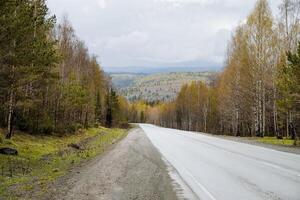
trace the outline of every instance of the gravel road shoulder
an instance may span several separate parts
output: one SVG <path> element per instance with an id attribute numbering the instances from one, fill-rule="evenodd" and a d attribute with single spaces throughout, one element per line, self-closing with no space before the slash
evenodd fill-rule
<path id="1" fill-rule="evenodd" d="M 130 132 L 128 136 L 104 154 L 85 166 L 73 170 L 73 172 L 57 181 L 49 191 L 47 195 L 44 199 L 75 200 L 111 200 L 140 200 L 174 200 L 178 199 L 178 191 L 175 191 L 176 186 L 170 177 L 168 171 L 167 166 L 161 158 L 161 156 L 144 133 L 140 128 L 135 128 Z"/>

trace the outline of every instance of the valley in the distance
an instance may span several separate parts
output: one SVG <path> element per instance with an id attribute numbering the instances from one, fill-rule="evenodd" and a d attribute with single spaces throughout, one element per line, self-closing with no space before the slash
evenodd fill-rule
<path id="1" fill-rule="evenodd" d="M 208 82 L 215 73 L 213 72 L 170 72 L 168 73 L 157 73 L 153 74 L 133 73 L 110 73 L 114 87 L 116 88 L 119 94 L 126 97 L 129 101 L 144 100 L 149 102 L 158 101 L 170 101 L 174 99 L 180 90 L 183 85 L 190 83 L 194 81 L 201 81 Z"/>

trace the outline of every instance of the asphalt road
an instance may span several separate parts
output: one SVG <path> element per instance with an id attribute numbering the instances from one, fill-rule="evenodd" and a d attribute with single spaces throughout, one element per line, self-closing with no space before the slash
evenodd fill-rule
<path id="1" fill-rule="evenodd" d="M 179 174 L 178 182 L 185 182 L 196 195 L 199 199 L 208 200 L 269 200 L 273 199 L 278 200 L 300 200 L 300 155 L 292 154 L 256 146 L 189 132 L 163 128 L 151 125 L 141 124 L 140 126 L 144 131 L 148 137 L 161 154 L 166 163 L 176 169 L 170 174 Z"/>

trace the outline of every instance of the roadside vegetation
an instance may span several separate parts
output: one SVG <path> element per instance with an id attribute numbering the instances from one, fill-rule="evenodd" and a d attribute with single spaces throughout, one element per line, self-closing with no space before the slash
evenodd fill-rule
<path id="1" fill-rule="evenodd" d="M 261 141 L 271 143 L 298 144 L 296 141 L 299 136 L 300 124 L 300 20 L 299 12 L 300 8 L 300 0 L 283 0 L 280 6 L 279 16 L 273 17 L 267 0 L 258 0 L 255 7 L 248 17 L 245 23 L 241 23 L 236 29 L 228 46 L 224 70 L 207 83 L 199 81 L 184 85 L 175 100 L 170 102 L 163 102 L 152 105 L 146 102 L 142 107 L 138 101 L 134 108 L 137 114 L 132 118 L 167 127 L 223 135 L 250 137 L 262 137 Z"/>
<path id="2" fill-rule="evenodd" d="M 92 128 L 85 130 L 79 130 L 76 134 L 60 136 L 54 135 L 43 135 L 33 136 L 25 133 L 19 132 L 16 134 L 13 141 L 4 139 L 0 139 L 0 147 L 10 147 L 18 149 L 18 156 L 12 156 L 0 155 L 0 197 L 7 199 L 30 198 L 26 195 L 43 195 L 47 190 L 48 185 L 53 181 L 69 172 L 73 168 L 95 157 L 103 152 L 111 145 L 123 138 L 127 135 L 127 129 L 110 129 L 101 127 L 99 128 Z M 3 134 L 2 132 L 0 137 L 3 138 Z"/>
<path id="3" fill-rule="evenodd" d="M 58 24 L 55 17 L 50 14 L 45 0 L 12 0 L 8 1 L 0 1 L 0 131 L 0 199 L 23 198 L 22 192 L 36 190 L 42 193 L 46 191 L 48 183 L 67 173 L 69 169 L 85 160 L 92 158 L 104 151 L 107 147 L 125 136 L 128 126 L 128 102 L 122 97 L 117 95 L 113 88 L 109 77 L 105 74 L 94 55 L 90 53 L 84 42 L 77 37 L 74 29 L 66 17 Z"/>
<path id="4" fill-rule="evenodd" d="M 262 143 L 275 145 L 288 146 L 286 147 L 300 146 L 300 141 L 298 140 L 296 141 L 292 139 L 287 138 L 279 139 L 276 137 L 265 137 L 263 138 L 256 138 L 257 141 Z"/>

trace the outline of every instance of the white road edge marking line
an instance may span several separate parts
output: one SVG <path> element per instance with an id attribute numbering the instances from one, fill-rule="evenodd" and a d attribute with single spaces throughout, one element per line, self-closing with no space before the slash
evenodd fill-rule
<path id="1" fill-rule="evenodd" d="M 180 171 L 178 171 L 176 167 L 173 165 L 171 160 L 179 165 L 185 172 L 200 188 L 211 200 L 217 200 L 208 190 L 207 188 L 198 181 L 197 180 L 182 164 L 178 162 L 174 159 L 173 158 L 172 154 L 171 154 L 167 151 L 163 151 L 166 152 L 164 153 L 169 155 L 169 160 L 165 155 L 165 158 L 178 172 L 180 175 Z M 152 143 L 154 140 L 154 145 L 154 146 L 158 147 L 158 151 L 163 154 L 160 150 L 160 149 L 164 149 L 156 142 L 155 142 L 155 139 L 152 138 L 152 139 L 149 138 Z"/>
<path id="2" fill-rule="evenodd" d="M 299 172 L 298 171 L 286 169 L 278 165 L 265 161 L 258 159 L 260 158 L 255 158 L 248 155 L 238 153 L 224 148 L 219 148 L 215 145 L 211 145 L 210 143 L 201 141 L 199 138 L 194 138 L 188 135 L 181 133 L 177 133 L 180 135 L 184 137 L 196 140 L 203 144 L 217 148 L 222 151 L 225 152 L 233 154 L 240 156 L 244 158 L 250 159 L 254 161 L 262 164 L 269 167 L 283 171 L 290 174 L 294 176 L 300 176 Z M 276 151 L 275 149 L 274 151 Z"/>
<path id="3" fill-rule="evenodd" d="M 207 196 L 210 196 L 208 197 L 212 200 L 216 200 L 216 199 L 208 190 L 208 189 L 199 182 L 197 180 L 186 168 L 182 166 L 182 168 L 186 171 L 187 175 L 191 177 L 194 182 L 201 188 L 201 190 L 205 192 Z"/>
<path id="4" fill-rule="evenodd" d="M 282 167 L 275 164 L 270 163 L 265 161 L 262 161 L 256 160 L 266 166 L 273 167 L 271 168 L 277 169 L 283 171 L 292 175 L 300 176 L 300 174 L 297 174 L 297 172 L 293 170 L 286 169 Z"/>

